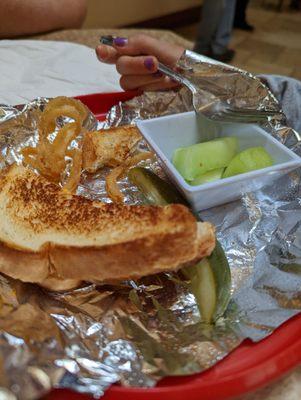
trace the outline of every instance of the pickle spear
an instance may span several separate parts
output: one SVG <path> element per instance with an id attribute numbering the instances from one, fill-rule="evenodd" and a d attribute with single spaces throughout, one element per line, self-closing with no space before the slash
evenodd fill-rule
<path id="1" fill-rule="evenodd" d="M 130 169 L 128 173 L 128 177 L 132 184 L 138 187 L 146 199 L 148 204 L 158 205 L 162 205 L 162 206 L 174 203 L 187 205 L 186 201 L 173 186 L 159 177 L 154 173 L 148 169 L 140 167 L 135 167 Z"/>
<path id="2" fill-rule="evenodd" d="M 205 323 L 211 323 L 223 315 L 229 303 L 231 294 L 231 274 L 227 259 L 223 250 L 219 242 L 217 242 L 214 250 L 210 256 L 201 260 L 197 265 L 185 267 L 181 270 L 185 277 L 189 279 L 190 283 L 189 286 L 196 299 L 202 319 Z"/>
<path id="3" fill-rule="evenodd" d="M 215 312 L 217 305 L 217 286 L 215 282 L 215 278 L 212 267 L 208 260 L 208 258 L 204 258 L 197 264 L 193 266 L 183 268 L 182 272 L 184 275 L 190 282 L 189 286 L 196 299 L 203 322 L 207 323 L 211 323 L 213 321 Z"/>
<path id="4" fill-rule="evenodd" d="M 207 323 L 211 323 L 224 314 L 230 300 L 231 278 L 231 273 L 227 259 L 221 245 L 216 241 L 216 246 L 210 257 L 205 258 L 195 265 L 190 267 L 186 267 L 182 269 L 183 274 L 190 282 L 191 290 L 196 299 L 203 321 Z M 149 204 L 158 205 L 165 205 L 173 203 L 178 203 L 183 204 L 189 207 L 187 202 L 172 185 L 160 178 L 150 170 L 140 167 L 134 167 L 128 171 L 129 180 L 142 192 Z M 198 215 L 194 214 L 198 220 Z"/>

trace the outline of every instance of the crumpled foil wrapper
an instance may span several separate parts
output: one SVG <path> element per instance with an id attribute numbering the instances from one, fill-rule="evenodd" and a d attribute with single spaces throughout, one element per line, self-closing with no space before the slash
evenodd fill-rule
<path id="1" fill-rule="evenodd" d="M 117 286 L 98 286 L 93 284 L 65 293 L 50 293 L 34 285 L 21 283 L 0 275 L 0 395 L 1 399 L 32 399 L 40 397 L 54 387 L 69 388 L 99 396 L 113 383 L 118 382 L 124 386 L 152 387 L 161 378 L 168 375 L 184 375 L 203 371 L 222 359 L 247 338 L 257 341 L 269 335 L 282 323 L 301 311 L 301 190 L 299 169 L 259 192 L 245 194 L 241 200 L 202 212 L 201 217 L 214 223 L 217 229 L 217 236 L 223 246 L 231 266 L 232 278 L 232 298 L 225 315 L 210 328 L 202 323 L 194 297 L 175 274 L 162 274 L 135 281 L 124 282 Z M 276 99 L 261 82 L 246 72 L 224 66 L 187 51 L 178 63 L 183 72 L 202 87 L 202 100 L 204 105 L 226 99 L 233 105 L 258 108 L 279 108 Z M 0 167 L 21 161 L 20 149 L 37 140 L 37 119 L 47 100 L 38 99 L 23 107 L 0 106 Z M 97 125 L 106 128 L 126 123 L 133 123 L 138 119 L 191 110 L 191 97 L 185 88 L 178 91 L 147 93 L 112 108 L 105 121 Z M 285 118 L 272 119 L 264 125 L 265 129 L 300 155 L 301 151 L 297 133 L 285 126 Z M 108 202 L 104 187 L 105 170 L 94 176 L 83 176 L 78 193 L 84 196 Z M 137 190 L 125 179 L 120 182 L 128 204 L 138 204 L 142 201 Z M 92 130 L 97 123 L 91 114 L 86 127 Z M 155 162 L 147 165 L 162 175 L 159 164 Z M 147 146 L 141 143 L 141 150 Z"/>

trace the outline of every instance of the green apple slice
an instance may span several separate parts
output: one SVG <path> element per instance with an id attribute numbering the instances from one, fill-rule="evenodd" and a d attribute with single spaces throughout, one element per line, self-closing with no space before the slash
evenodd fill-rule
<path id="1" fill-rule="evenodd" d="M 232 160 L 226 169 L 222 177 L 225 178 L 252 171 L 268 167 L 273 165 L 273 160 L 267 151 L 262 147 L 253 147 L 245 150 L 236 155 Z"/>
<path id="2" fill-rule="evenodd" d="M 197 186 L 202 184 L 212 182 L 221 179 L 224 171 L 224 168 L 217 168 L 219 169 L 215 169 L 197 177 L 192 181 L 188 181 L 189 184 L 193 186 Z"/>
<path id="3" fill-rule="evenodd" d="M 232 159 L 238 151 L 238 139 L 235 137 L 225 137 L 206 142 L 197 144 L 183 148 L 178 148 L 173 155 L 173 163 L 184 179 L 191 181 L 197 177 L 207 172 L 215 169 L 227 167 Z"/>

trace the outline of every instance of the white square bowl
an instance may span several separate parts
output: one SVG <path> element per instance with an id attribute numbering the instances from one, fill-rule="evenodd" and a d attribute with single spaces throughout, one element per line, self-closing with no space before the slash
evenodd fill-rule
<path id="1" fill-rule="evenodd" d="M 189 146 L 200 142 L 202 130 L 207 129 L 204 123 L 198 121 L 194 112 L 189 112 L 136 122 L 138 127 L 144 137 L 161 161 L 164 171 L 197 212 L 202 210 L 238 199 L 245 193 L 257 190 L 271 183 L 280 176 L 301 166 L 301 158 L 282 144 L 259 126 L 254 124 L 219 123 L 218 133 L 219 137 L 232 136 L 239 138 L 239 151 L 250 147 L 263 146 L 272 157 L 274 161 L 274 166 L 242 174 L 197 186 L 192 186 L 188 184 L 172 164 L 172 158 L 175 150 L 180 147 Z"/>

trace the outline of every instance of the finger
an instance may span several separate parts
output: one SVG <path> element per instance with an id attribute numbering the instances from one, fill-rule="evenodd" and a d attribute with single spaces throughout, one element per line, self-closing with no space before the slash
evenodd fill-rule
<path id="1" fill-rule="evenodd" d="M 158 88 L 155 90 L 164 89 L 170 87 L 175 87 L 176 85 L 175 83 L 170 81 L 170 79 L 166 76 L 164 76 L 160 73 L 156 73 L 151 75 L 123 75 L 120 79 L 120 86 L 125 90 L 131 90 L 138 89 L 146 87 L 154 87 Z"/>
<path id="2" fill-rule="evenodd" d="M 103 45 L 98 45 L 95 50 L 96 52 L 97 57 L 101 62 L 111 64 L 115 64 L 119 56 L 118 51 L 112 47 L 111 46 Z"/>
<path id="3" fill-rule="evenodd" d="M 174 82 L 167 77 L 166 77 L 164 81 L 162 82 L 154 82 L 143 86 L 139 88 L 142 91 L 157 91 L 177 88 L 179 85 L 178 83 Z"/>
<path id="4" fill-rule="evenodd" d="M 116 63 L 116 68 L 118 72 L 122 75 L 140 75 L 151 74 L 157 71 L 158 67 L 158 62 L 155 57 L 147 56 L 137 56 L 135 57 L 123 55 L 125 56 L 120 56 Z"/>
<path id="5" fill-rule="evenodd" d="M 153 83 L 159 83 L 163 84 L 165 79 L 165 77 L 160 73 L 154 73 L 156 74 L 148 75 L 123 75 L 120 79 L 120 86 L 125 90 L 131 90 L 138 89 L 143 86 Z"/>
<path id="6" fill-rule="evenodd" d="M 137 34 L 126 38 L 118 37 L 114 39 L 113 44 L 114 48 L 121 54 L 128 55 L 150 55 L 154 56 L 159 60 L 164 63 L 171 66 L 175 65 L 181 56 L 184 50 L 184 48 L 180 46 L 173 44 L 168 43 L 144 34 Z"/>

